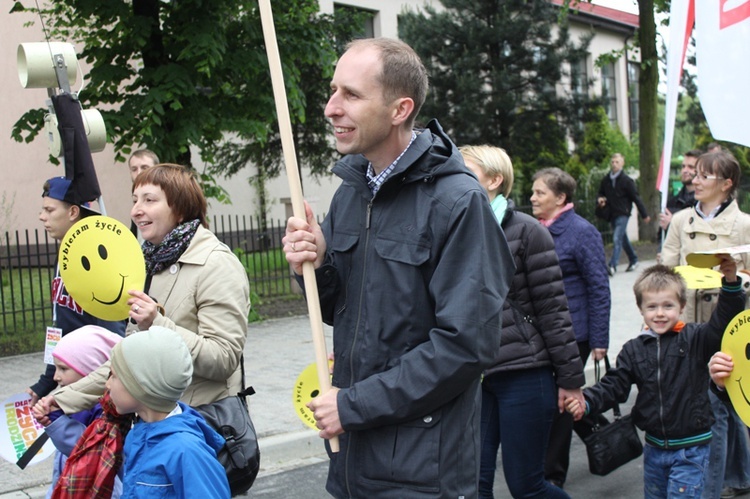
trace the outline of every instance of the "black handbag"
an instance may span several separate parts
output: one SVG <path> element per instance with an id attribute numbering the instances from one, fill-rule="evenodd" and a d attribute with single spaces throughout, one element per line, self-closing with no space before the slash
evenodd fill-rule
<path id="1" fill-rule="evenodd" d="M 244 493 L 250 489 L 258 473 L 260 465 L 260 453 L 256 431 L 249 414 L 246 397 L 255 393 L 252 387 L 244 388 L 244 364 L 242 372 L 243 384 L 243 390 L 236 395 L 224 398 L 215 402 L 194 407 L 204 418 L 209 425 L 225 438 L 226 443 L 218 453 L 217 458 L 226 471 L 232 497 Z"/>
<path id="2" fill-rule="evenodd" d="M 593 426 L 591 434 L 584 438 L 589 464 L 589 469 L 592 474 L 603 476 L 643 454 L 643 445 L 630 415 L 622 416 L 617 404 L 613 408 L 614 420 L 605 425 L 597 424 Z M 596 382 L 600 380 L 599 361 L 595 363 Z M 607 371 L 609 368 L 609 360 L 605 356 L 605 364 Z"/>
<path id="3" fill-rule="evenodd" d="M 599 205 L 598 200 L 597 200 L 594 213 L 596 217 L 605 221 L 609 222 L 613 219 L 610 207 L 608 203 L 603 206 Z"/>

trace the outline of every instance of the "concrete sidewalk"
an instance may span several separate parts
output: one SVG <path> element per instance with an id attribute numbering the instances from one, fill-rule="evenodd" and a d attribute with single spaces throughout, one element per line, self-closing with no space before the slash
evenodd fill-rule
<path id="1" fill-rule="evenodd" d="M 245 351 L 246 381 L 255 388 L 256 394 L 249 398 L 251 416 L 260 438 L 261 458 L 261 474 L 271 474 L 303 464 L 326 459 L 322 443 L 315 432 L 304 425 L 296 415 L 292 403 L 292 393 L 295 380 L 305 367 L 315 360 L 308 316 L 268 320 L 250 325 Z M 614 362 L 615 357 L 625 342 L 637 334 L 641 327 L 641 316 L 635 304 L 632 287 L 638 272 L 655 262 L 644 260 L 637 271 L 628 273 L 620 272 L 610 279 L 613 301 L 610 336 L 610 360 Z M 21 471 L 15 464 L 0 460 L 0 499 L 43 498 L 51 478 L 52 458 L 48 460 Z M 43 367 L 43 354 L 38 354 L 0 358 L 0 401 L 20 392 L 36 380 Z M 331 328 L 324 326 L 329 352 L 331 348 Z M 587 362 L 587 380 L 593 380 L 593 363 Z"/>

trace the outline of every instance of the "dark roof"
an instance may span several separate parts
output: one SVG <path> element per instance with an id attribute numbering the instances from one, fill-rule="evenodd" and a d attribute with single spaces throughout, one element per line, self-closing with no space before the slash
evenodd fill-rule
<path id="1" fill-rule="evenodd" d="M 618 31 L 633 32 L 639 27 L 639 16 L 637 15 L 611 8 L 593 4 L 585 0 L 570 0 L 570 12 L 572 20 Z M 562 6 L 566 0 L 549 0 L 552 4 Z"/>

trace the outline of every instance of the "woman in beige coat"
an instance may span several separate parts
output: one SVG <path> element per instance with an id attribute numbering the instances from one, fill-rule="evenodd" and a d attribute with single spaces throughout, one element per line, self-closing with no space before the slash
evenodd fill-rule
<path id="1" fill-rule="evenodd" d="M 696 206 L 679 211 L 673 216 L 662 251 L 662 263 L 670 266 L 687 265 L 686 255 L 694 252 L 726 248 L 750 243 L 750 215 L 742 212 L 733 196 L 739 186 L 740 166 L 734 157 L 726 152 L 720 151 L 701 155 L 698 159 L 696 166 L 697 173 L 694 179 Z M 750 482 L 750 444 L 746 428 L 735 411 L 723 404 L 710 389 L 709 396 L 715 419 L 712 429 L 713 437 L 711 443 L 709 466 L 703 497 L 733 497 L 744 491 Z M 718 290 L 688 290 L 688 300 L 683 316 L 684 322 L 706 322 L 716 304 Z M 735 254 L 739 270 L 750 270 L 750 253 Z M 748 281 L 748 274 L 740 272 L 745 288 Z"/>
<path id="2" fill-rule="evenodd" d="M 734 194 L 739 186 L 740 168 L 735 158 L 726 151 L 702 154 L 696 163 L 697 173 L 694 179 L 696 205 L 675 213 L 669 226 L 661 255 L 661 263 L 670 266 L 687 265 L 686 255 L 694 252 L 712 250 L 748 244 L 750 243 L 750 215 L 742 212 L 734 198 Z M 682 319 L 687 322 L 707 322 L 716 300 L 706 301 L 699 296 L 700 302 L 696 308 L 696 290 L 688 290 L 688 300 Z M 750 269 L 750 253 L 735 254 L 738 269 Z"/>
<path id="3" fill-rule="evenodd" d="M 250 308 L 248 275 L 237 257 L 207 229 L 207 202 L 193 173 L 182 166 L 163 164 L 148 169 L 138 175 L 133 186 L 133 207 L 130 215 L 144 239 L 143 249 L 147 270 L 145 291 L 131 291 L 129 335 L 156 325 L 176 330 L 188 345 L 192 356 L 194 369 L 192 382 L 180 400 L 192 406 L 210 403 L 241 391 L 241 359 L 247 331 L 247 316 Z M 110 367 L 106 363 L 103 368 L 54 394 L 52 403 L 68 414 L 94 405 L 103 392 Z"/>

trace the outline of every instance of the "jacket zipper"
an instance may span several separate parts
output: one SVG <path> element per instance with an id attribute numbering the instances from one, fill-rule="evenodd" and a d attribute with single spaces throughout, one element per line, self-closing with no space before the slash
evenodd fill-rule
<path id="1" fill-rule="evenodd" d="M 358 314 L 354 338 L 350 350 L 350 386 L 354 383 L 353 362 L 355 347 L 360 328 L 361 320 L 361 314 L 365 297 L 365 286 L 367 271 L 367 257 L 369 250 L 370 223 L 372 208 L 374 197 L 367 203 L 365 225 L 366 233 L 365 237 L 364 258 L 362 268 L 362 280 L 360 286 L 360 296 L 358 308 Z M 350 434 L 350 443 L 347 447 L 345 466 L 345 478 L 348 496 L 352 498 L 349 479 L 349 460 L 353 437 Z"/>
<path id="2" fill-rule="evenodd" d="M 664 407 L 663 400 L 663 396 L 661 382 L 661 352 L 660 337 L 657 335 L 657 384 L 659 396 L 659 416 L 663 434 L 664 436 L 664 441 L 665 449 L 669 449 L 669 445 L 665 426 L 664 425 L 663 409 Z"/>

